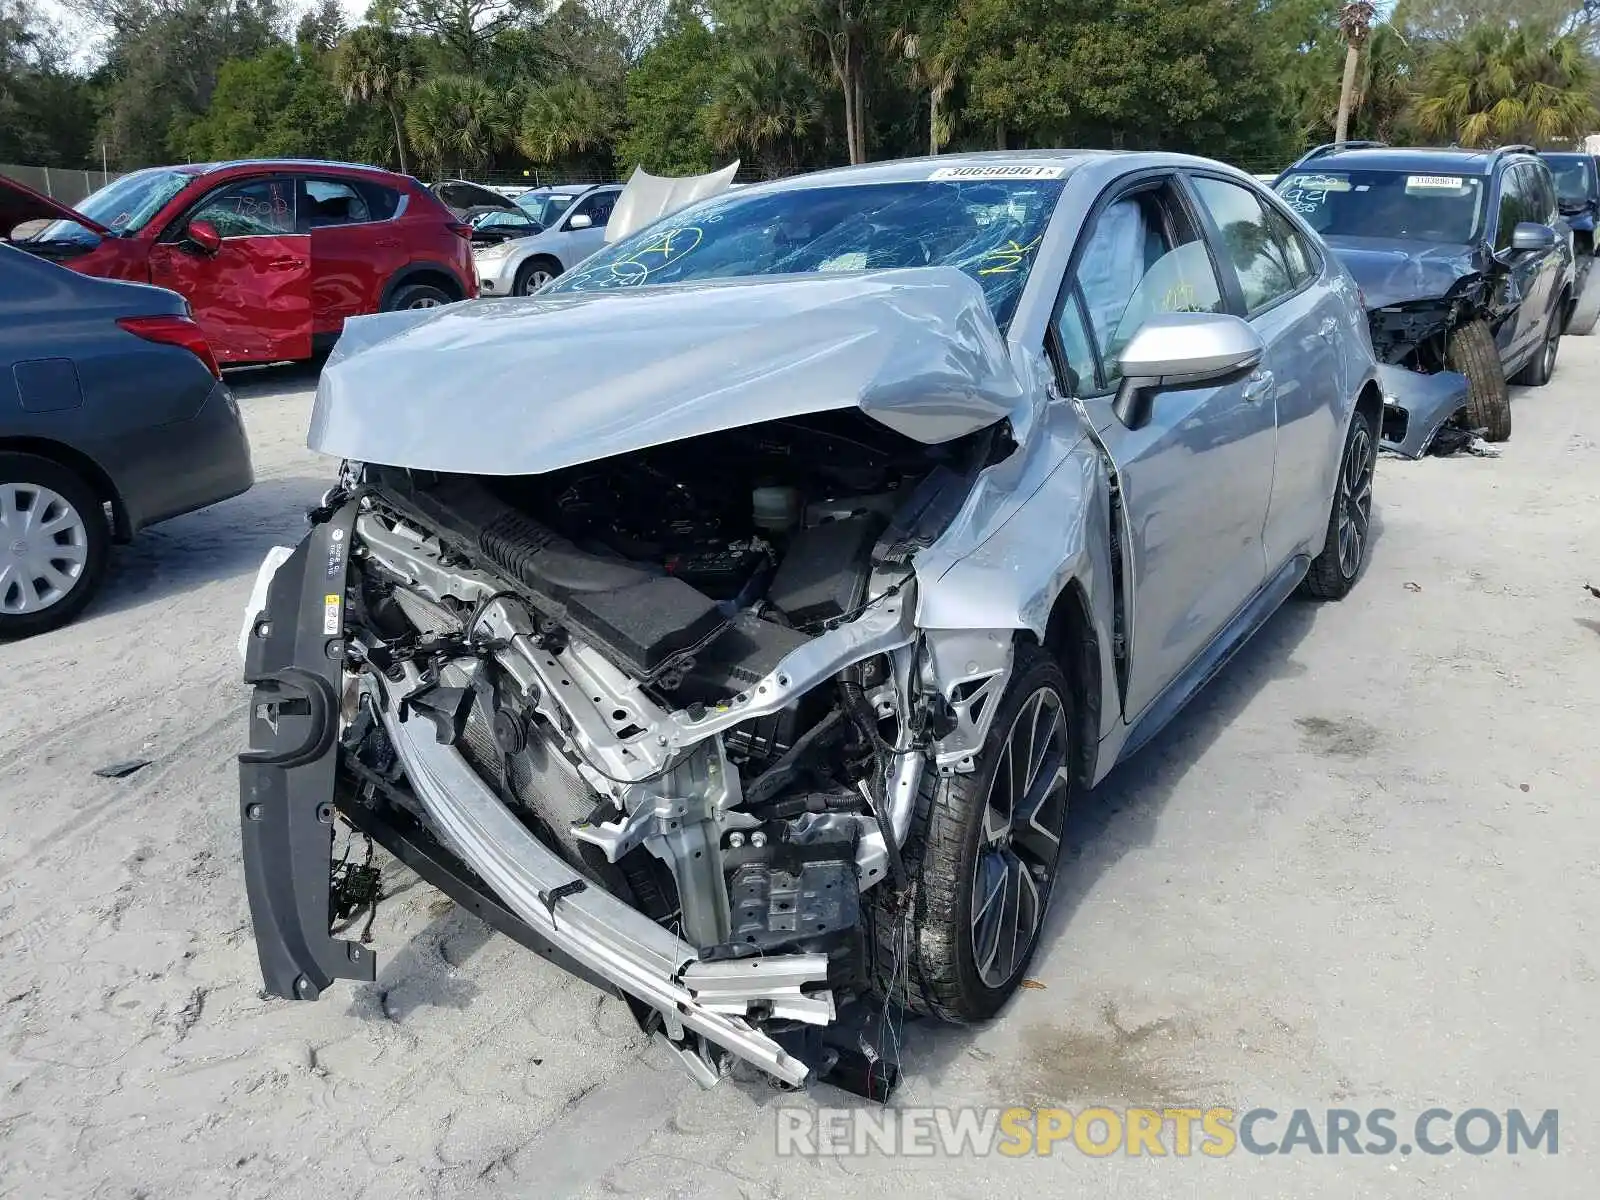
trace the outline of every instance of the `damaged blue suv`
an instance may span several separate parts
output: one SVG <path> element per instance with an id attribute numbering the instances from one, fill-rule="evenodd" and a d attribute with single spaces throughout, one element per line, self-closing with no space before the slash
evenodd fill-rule
<path id="1" fill-rule="evenodd" d="M 1466 378 L 1464 422 L 1494 442 L 1510 438 L 1511 420 L 1507 382 L 1542 387 L 1552 376 L 1562 333 L 1575 297 L 1572 232 L 1561 219 L 1552 173 L 1531 147 L 1511 146 L 1490 150 L 1392 148 L 1374 142 L 1349 142 L 1313 149 L 1276 179 L 1275 190 L 1317 231 L 1355 278 L 1364 295 L 1375 352 L 1380 361 L 1427 375 L 1453 370 Z"/>

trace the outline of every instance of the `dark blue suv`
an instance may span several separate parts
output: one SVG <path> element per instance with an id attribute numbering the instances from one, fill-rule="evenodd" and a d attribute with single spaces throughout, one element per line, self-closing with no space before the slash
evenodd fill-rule
<path id="1" fill-rule="evenodd" d="M 1561 219 L 1552 173 L 1530 146 L 1511 146 L 1489 151 L 1390 148 L 1379 143 L 1351 142 L 1315 148 L 1277 178 L 1275 189 L 1324 239 L 1361 287 L 1378 360 L 1430 374 L 1449 369 L 1467 376 L 1466 422 L 1493 442 L 1507 439 L 1512 431 L 1507 381 L 1539 387 L 1551 378 L 1564 325 L 1575 299 L 1572 232 Z"/>

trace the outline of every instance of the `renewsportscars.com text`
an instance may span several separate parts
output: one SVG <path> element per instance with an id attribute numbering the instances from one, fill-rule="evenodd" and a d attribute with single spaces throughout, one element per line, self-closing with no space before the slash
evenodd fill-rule
<path id="1" fill-rule="evenodd" d="M 1074 1111 L 1066 1108 L 892 1108 L 876 1109 L 782 1108 L 776 1112 L 776 1150 L 779 1155 L 830 1157 L 866 1155 L 972 1157 L 1017 1157 L 1072 1153 L 1091 1157 L 1124 1156 L 1221 1158 L 1236 1154 L 1330 1156 L 1544 1154 L 1559 1153 L 1559 1110 L 1427 1109 L 1408 1117 L 1392 1109 L 1312 1109 L 1154 1108 L 1093 1106 Z"/>

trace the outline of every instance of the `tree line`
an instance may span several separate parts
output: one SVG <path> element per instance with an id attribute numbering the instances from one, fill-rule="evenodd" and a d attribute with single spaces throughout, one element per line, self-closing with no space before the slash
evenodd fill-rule
<path id="1" fill-rule="evenodd" d="M 1194 151 L 1267 171 L 1344 127 L 1350 137 L 1482 145 L 1521 140 L 1559 146 L 1596 130 L 1600 0 L 1401 0 L 1386 20 L 1369 0 L 376 0 L 353 29 L 334 0 L 293 12 L 280 0 L 68 0 L 98 41 L 77 45 L 30 0 L 0 0 L 0 161 L 53 166 L 135 166 L 256 156 L 302 156 L 371 162 L 426 176 L 537 172 L 583 177 L 623 176 L 636 164 L 667 175 L 709 170 L 737 155 L 768 177 L 844 162 L 970 149 L 1079 146 Z"/>

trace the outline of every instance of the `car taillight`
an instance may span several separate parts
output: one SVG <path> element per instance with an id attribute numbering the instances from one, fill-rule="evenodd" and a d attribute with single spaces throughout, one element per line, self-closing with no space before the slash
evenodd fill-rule
<path id="1" fill-rule="evenodd" d="M 184 316 L 168 315 L 159 316 L 120 318 L 116 323 L 125 330 L 147 341 L 180 347 L 197 356 L 217 380 L 222 378 L 216 359 L 203 332 L 195 322 Z"/>
<path id="2" fill-rule="evenodd" d="M 450 231 L 464 240 L 470 241 L 473 231 L 473 227 L 469 224 L 457 222 L 450 222 L 447 227 Z"/>

